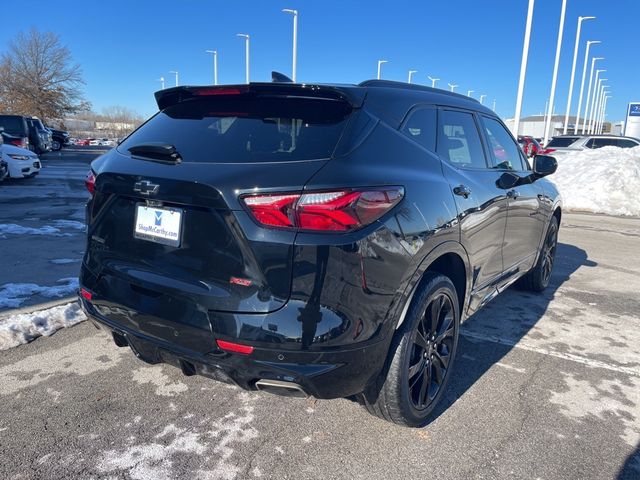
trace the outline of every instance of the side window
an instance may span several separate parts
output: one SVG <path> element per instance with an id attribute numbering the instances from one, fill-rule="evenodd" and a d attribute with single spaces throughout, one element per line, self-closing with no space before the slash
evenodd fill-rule
<path id="1" fill-rule="evenodd" d="M 436 130 L 437 118 L 435 108 L 419 108 L 411 113 L 408 119 L 403 126 L 402 130 L 405 134 L 424 147 L 431 151 L 435 151 Z"/>
<path id="2" fill-rule="evenodd" d="M 489 149 L 491 153 L 492 168 L 514 170 L 521 171 L 528 170 L 528 163 L 524 162 L 521 150 L 514 141 L 506 129 L 497 121 L 491 118 L 483 116 L 483 122 L 485 129 Z"/>
<path id="3" fill-rule="evenodd" d="M 454 165 L 460 167 L 487 168 L 485 156 L 480 137 L 473 115 L 469 113 L 443 110 L 440 115 L 440 122 L 438 136 L 438 154 Z"/>
<path id="4" fill-rule="evenodd" d="M 630 148 L 637 147 L 639 144 L 631 140 L 627 139 L 618 139 L 617 142 L 617 146 L 623 148 Z"/>
<path id="5" fill-rule="evenodd" d="M 585 147 L 591 149 L 596 148 L 595 145 L 595 139 L 591 138 L 585 145 Z"/>
<path id="6" fill-rule="evenodd" d="M 617 146 L 617 140 L 615 139 L 601 138 L 597 138 L 593 139 L 593 147 L 591 148 L 599 148 L 607 146 Z"/>

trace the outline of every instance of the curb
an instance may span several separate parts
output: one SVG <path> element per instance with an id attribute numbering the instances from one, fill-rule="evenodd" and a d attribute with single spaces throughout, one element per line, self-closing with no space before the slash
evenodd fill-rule
<path id="1" fill-rule="evenodd" d="M 14 315 L 23 314 L 28 314 L 62 305 L 73 303 L 77 301 L 77 297 L 75 295 L 62 298 L 55 300 L 27 306 L 8 310 L 0 312 L 0 322 L 4 319 Z"/>

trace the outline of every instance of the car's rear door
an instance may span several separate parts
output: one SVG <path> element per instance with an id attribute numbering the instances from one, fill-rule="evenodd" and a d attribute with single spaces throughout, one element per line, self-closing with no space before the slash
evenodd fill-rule
<path id="1" fill-rule="evenodd" d="M 461 231 L 461 242 L 468 254 L 473 271 L 473 281 L 470 306 L 471 312 L 496 292 L 495 285 L 503 271 L 502 249 L 507 218 L 507 199 L 504 191 L 498 188 L 496 184 L 499 174 L 496 170 L 490 169 L 475 113 L 467 111 L 442 108 L 439 113 L 437 144 L 437 152 L 443 161 L 444 174 L 450 183 L 457 208 Z"/>
<path id="2" fill-rule="evenodd" d="M 505 272 L 513 274 L 523 270 L 527 270 L 532 266 L 539 248 L 542 233 L 546 224 L 545 212 L 543 208 L 544 194 L 541 184 L 533 182 L 516 186 L 505 191 L 508 204 L 508 214 L 502 254 Z M 532 173 L 527 161 L 516 142 L 503 124 L 495 118 L 482 115 L 483 132 L 485 136 L 492 168 L 499 176 L 506 172 L 511 172 L 523 178 L 527 177 Z"/>

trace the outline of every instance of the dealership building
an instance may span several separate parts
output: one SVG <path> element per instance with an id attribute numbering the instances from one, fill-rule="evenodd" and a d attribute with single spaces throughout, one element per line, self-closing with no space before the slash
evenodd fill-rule
<path id="1" fill-rule="evenodd" d="M 533 115 L 527 117 L 521 118 L 518 131 L 518 135 L 525 135 L 532 136 L 536 138 L 544 138 L 545 119 L 545 115 Z M 563 134 L 565 115 L 552 115 L 551 122 L 550 137 Z M 603 133 L 621 134 L 621 131 L 616 132 L 616 127 L 614 124 L 613 132 L 611 123 L 605 122 L 603 128 Z M 568 134 L 574 133 L 576 117 L 570 115 L 568 123 Z M 506 119 L 505 123 L 513 133 L 514 119 Z M 580 128 L 582 125 L 582 118 L 580 121 Z"/>

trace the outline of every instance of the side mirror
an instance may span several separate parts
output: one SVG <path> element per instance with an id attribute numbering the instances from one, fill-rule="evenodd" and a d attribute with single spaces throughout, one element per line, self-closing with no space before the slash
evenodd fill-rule
<path id="1" fill-rule="evenodd" d="M 533 170 L 534 174 L 537 178 L 541 178 L 552 174 L 556 172 L 558 164 L 556 158 L 552 156 L 544 155 L 538 155 L 534 157 L 533 166 Z"/>
<path id="2" fill-rule="evenodd" d="M 498 179 L 496 183 L 498 188 L 506 190 L 511 189 L 519 185 L 522 179 L 517 174 L 510 172 L 504 172 Z"/>

